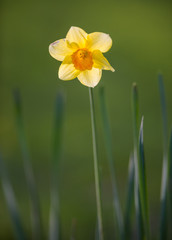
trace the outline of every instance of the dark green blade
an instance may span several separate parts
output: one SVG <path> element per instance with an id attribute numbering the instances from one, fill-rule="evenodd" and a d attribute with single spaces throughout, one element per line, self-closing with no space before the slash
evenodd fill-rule
<path id="1" fill-rule="evenodd" d="M 169 149 L 169 161 L 168 165 L 169 173 L 169 190 L 168 188 L 169 192 L 170 206 L 170 226 L 172 226 L 172 129 L 171 132 L 170 136 Z M 172 228 L 171 230 L 171 235 L 172 233 Z"/>
<path id="2" fill-rule="evenodd" d="M 10 182 L 7 172 L 6 168 L 2 159 L 1 154 L 0 156 L 0 174 L 2 185 L 2 187 L 4 194 L 6 202 L 11 218 L 13 226 L 14 231 L 17 239 L 20 240 L 25 240 L 26 238 L 23 227 L 19 212 L 16 200 L 13 189 Z"/>
<path id="3" fill-rule="evenodd" d="M 28 148 L 24 130 L 23 116 L 22 113 L 22 103 L 20 94 L 19 90 L 15 90 L 14 93 L 14 100 L 16 116 L 16 122 L 19 139 L 22 154 L 26 179 L 28 188 L 31 206 L 31 214 L 32 224 L 33 234 L 33 238 L 37 240 L 42 240 L 42 233 L 43 235 L 42 228 L 42 222 L 41 217 L 39 200 L 38 193 L 36 186 L 32 167 Z"/>
<path id="4" fill-rule="evenodd" d="M 138 96 L 138 92 L 136 83 L 134 83 L 132 89 L 132 104 L 133 122 L 133 135 L 134 147 L 134 151 L 133 158 L 134 156 L 135 181 L 134 191 L 135 201 L 136 218 L 137 228 L 137 232 L 138 238 L 139 240 L 144 239 L 144 227 L 142 217 L 141 203 L 140 198 L 139 183 L 139 179 L 138 160 L 138 131 L 139 113 Z"/>
<path id="5" fill-rule="evenodd" d="M 52 179 L 51 186 L 51 203 L 50 212 L 49 233 L 49 240 L 57 240 L 61 239 L 60 224 L 60 220 L 59 193 L 59 180 L 58 176 L 59 170 L 59 161 L 61 156 L 62 146 L 62 133 L 64 121 L 64 97 L 63 93 L 59 92 L 57 95 L 55 106 L 55 114 L 54 121 L 52 149 L 52 170 L 51 175 Z"/>
<path id="6" fill-rule="evenodd" d="M 131 222 L 132 210 L 134 203 L 134 159 L 132 153 L 129 160 L 128 177 L 127 190 L 127 194 L 125 208 L 124 223 L 125 235 L 125 239 L 132 239 L 131 234 L 132 230 L 131 229 Z"/>
<path id="7" fill-rule="evenodd" d="M 167 122 L 167 114 L 166 107 L 165 92 L 164 88 L 163 79 L 162 75 L 159 75 L 159 89 L 160 93 L 161 111 L 162 116 L 163 134 L 163 162 L 162 171 L 161 190 L 161 204 L 160 223 L 160 240 L 166 240 L 167 238 L 167 225 L 168 227 L 167 220 L 167 193 L 168 173 L 168 141 Z"/>
<path id="8" fill-rule="evenodd" d="M 143 122 L 144 118 L 142 117 L 140 128 L 139 141 L 139 157 L 138 162 L 139 180 L 139 188 L 141 203 L 142 212 L 144 227 L 146 238 L 147 240 L 150 239 L 149 226 L 148 206 L 147 199 L 147 190 L 146 177 L 145 160 L 144 152 L 143 135 Z"/>

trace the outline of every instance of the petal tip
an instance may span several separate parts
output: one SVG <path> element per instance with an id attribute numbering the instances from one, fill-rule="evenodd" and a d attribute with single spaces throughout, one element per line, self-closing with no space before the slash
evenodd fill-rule
<path id="1" fill-rule="evenodd" d="M 77 30 L 81 29 L 82 30 L 80 27 L 72 26 L 71 26 L 69 30 L 75 30 L 73 29 Z"/>
<path id="2" fill-rule="evenodd" d="M 76 28 L 75 26 L 71 26 L 69 30 Z"/>
<path id="3" fill-rule="evenodd" d="M 58 78 L 61 80 L 63 80 L 61 77 L 60 71 L 58 71 Z"/>

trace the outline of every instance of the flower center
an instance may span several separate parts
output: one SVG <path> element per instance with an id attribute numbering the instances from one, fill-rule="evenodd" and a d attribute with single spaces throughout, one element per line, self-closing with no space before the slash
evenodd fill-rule
<path id="1" fill-rule="evenodd" d="M 87 70 L 91 70 L 93 65 L 92 54 L 92 53 L 85 48 L 81 49 L 79 49 L 75 52 L 72 55 L 72 61 L 76 69 L 82 71 Z"/>

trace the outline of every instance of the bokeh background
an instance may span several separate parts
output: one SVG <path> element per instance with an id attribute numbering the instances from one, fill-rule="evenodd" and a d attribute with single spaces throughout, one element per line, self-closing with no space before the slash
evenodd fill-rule
<path id="1" fill-rule="evenodd" d="M 1 2 L 1 40 L 0 117 L 0 150 L 6 163 L 19 205 L 24 224 L 29 237 L 31 233 L 29 201 L 15 121 L 14 106 L 12 92 L 17 86 L 21 92 L 23 104 L 24 124 L 33 166 L 39 191 L 44 222 L 45 236 L 47 236 L 50 198 L 50 171 L 52 152 L 52 143 L 54 108 L 54 101 L 59 90 L 64 91 L 66 100 L 63 142 L 63 152 L 60 167 L 60 198 L 63 239 L 69 239 L 72 221 L 76 219 L 76 239 L 94 239 L 96 219 L 96 210 L 93 165 L 91 131 L 88 89 L 80 83 L 77 79 L 65 82 L 59 80 L 57 74 L 60 63 L 51 57 L 48 52 L 48 46 L 51 42 L 64 37 L 71 26 L 77 26 L 82 28 L 88 33 L 97 31 L 109 33 L 113 40 L 112 50 L 105 54 L 112 66 L 116 69 L 115 73 L 104 71 L 100 84 L 94 89 L 98 130 L 98 138 L 99 156 L 101 164 L 104 225 L 106 239 L 114 239 L 114 231 L 112 208 L 112 199 L 110 179 L 103 139 L 98 93 L 101 86 L 105 87 L 106 97 L 112 132 L 116 175 L 123 210 L 125 206 L 126 187 L 129 156 L 133 146 L 132 134 L 131 87 L 133 82 L 137 82 L 139 90 L 140 115 L 144 115 L 144 133 L 145 151 L 150 213 L 153 232 L 156 233 L 158 227 L 161 171 L 162 165 L 162 133 L 160 103 L 157 76 L 159 72 L 163 72 L 166 94 L 168 117 L 168 127 L 169 131 L 172 121 L 172 6 L 171 1 L 162 0 L 158 1 L 138 0 L 124 1 L 106 0 L 68 1 L 42 0 L 18 1 L 7 0 Z M 14 239 L 10 219 L 1 187 L 0 188 L 0 239 Z"/>

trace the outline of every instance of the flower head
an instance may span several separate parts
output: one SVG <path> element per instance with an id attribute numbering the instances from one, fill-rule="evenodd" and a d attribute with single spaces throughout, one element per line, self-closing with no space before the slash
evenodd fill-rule
<path id="1" fill-rule="evenodd" d="M 102 53 L 106 52 L 111 48 L 112 44 L 112 40 L 108 34 L 97 32 L 92 33 L 88 34 L 80 28 L 76 27 L 71 27 L 68 32 L 65 39 L 61 39 L 56 41 L 49 45 L 49 51 L 51 56 L 57 60 L 62 61 L 59 70 L 58 75 L 61 80 L 71 80 L 77 77 L 81 83 L 89 87 L 95 87 L 101 79 L 102 70 L 111 70 L 113 73 L 115 70 L 109 63 Z"/>

